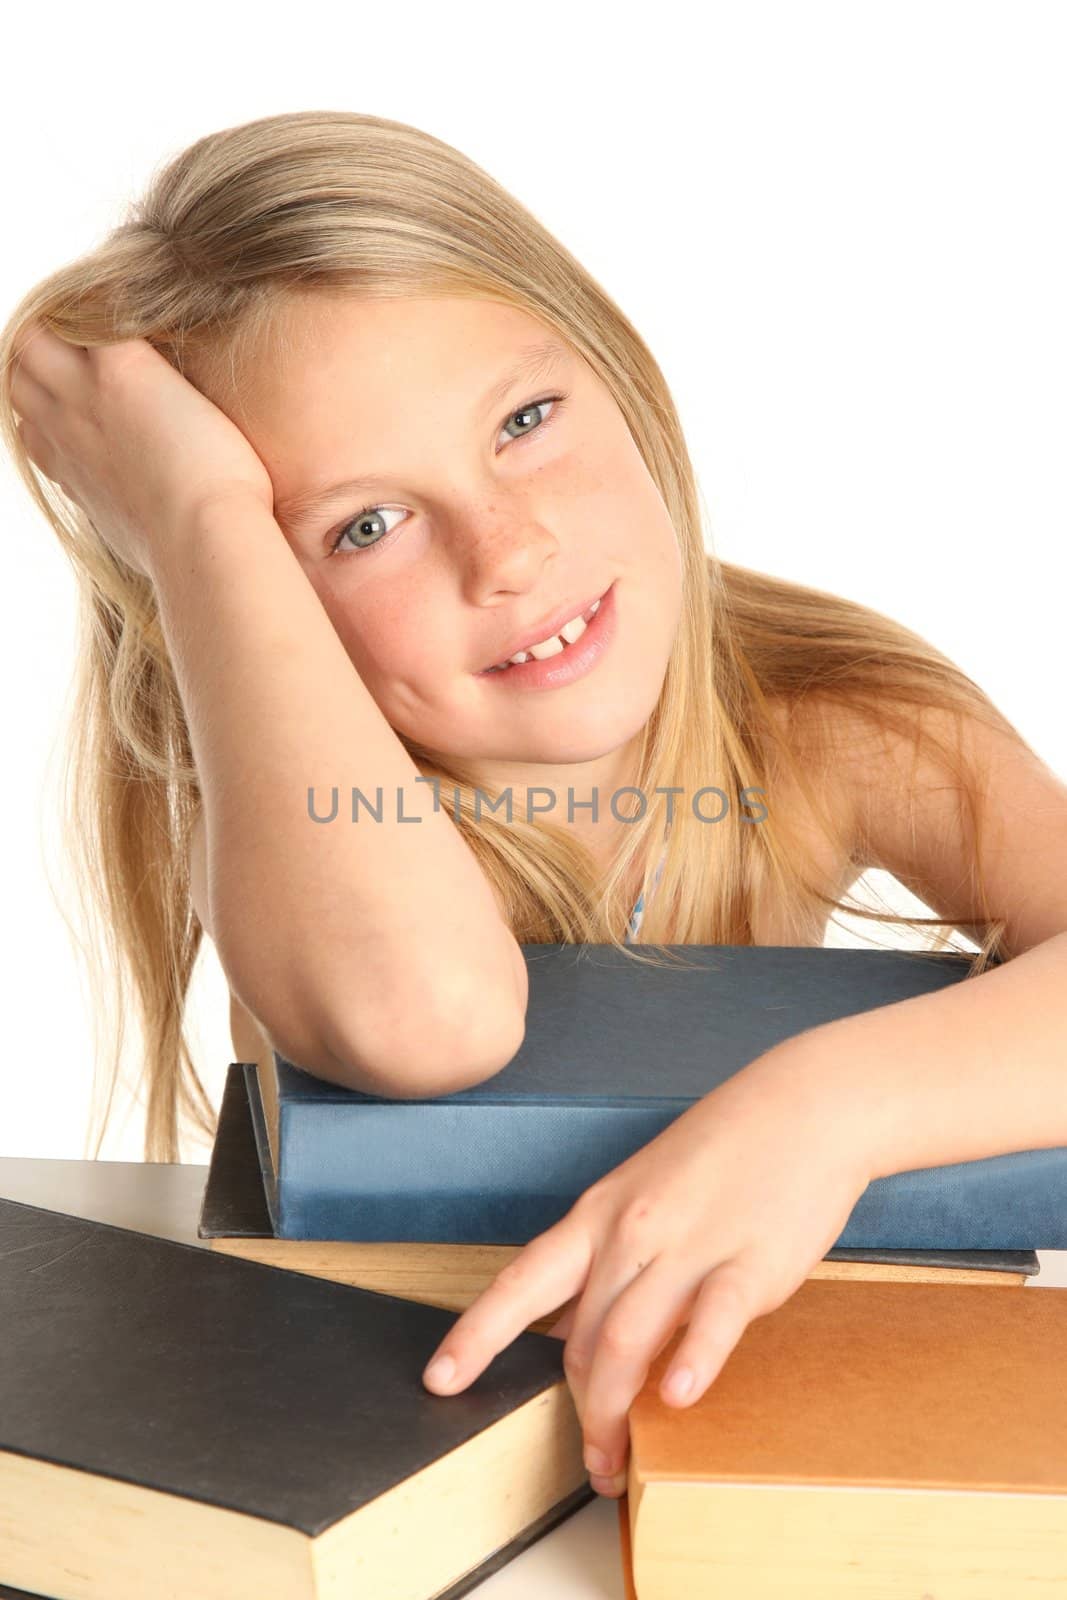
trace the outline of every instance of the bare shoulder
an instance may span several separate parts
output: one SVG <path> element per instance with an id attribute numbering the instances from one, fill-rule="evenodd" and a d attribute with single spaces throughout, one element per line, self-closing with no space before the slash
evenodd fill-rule
<path id="1" fill-rule="evenodd" d="M 768 702 L 781 745 L 786 746 L 805 782 L 798 782 L 796 772 L 770 752 L 769 766 L 779 790 L 779 799 L 790 802 L 805 827 L 822 811 L 830 830 L 839 837 L 847 857 L 858 860 L 862 841 L 861 801 L 864 790 L 857 778 L 884 754 L 884 742 L 869 717 L 860 710 L 812 694 L 802 703 L 790 703 L 779 697 Z"/>
<path id="2" fill-rule="evenodd" d="M 809 881 L 827 897 L 837 901 L 860 875 L 858 791 L 851 778 L 851 762 L 841 757 L 856 735 L 851 717 L 829 702 L 791 702 L 781 696 L 768 701 L 777 740 L 788 752 L 801 776 L 772 748 L 767 753 L 768 791 L 764 799 L 778 838 L 800 863 Z M 823 941 L 830 910 L 820 907 L 798 910 L 784 907 L 769 889 L 759 897 L 754 920 L 758 944 L 819 945 Z"/>

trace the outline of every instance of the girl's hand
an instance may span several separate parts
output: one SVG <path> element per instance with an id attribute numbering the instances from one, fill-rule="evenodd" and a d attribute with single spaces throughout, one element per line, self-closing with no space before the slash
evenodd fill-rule
<path id="1" fill-rule="evenodd" d="M 122 560 L 150 578 L 157 541 L 175 538 L 188 517 L 214 499 L 252 494 L 273 513 L 273 486 L 264 464 L 242 432 L 143 338 L 88 349 L 71 344 L 34 322 L 19 337 L 12 358 L 11 403 L 20 420 L 16 428 L 34 464 L 82 508 L 101 537 Z"/>
<path id="2" fill-rule="evenodd" d="M 714 1380 L 751 1319 L 780 1307 L 836 1242 L 870 1179 L 860 1119 L 820 1084 L 808 1038 L 802 1051 L 787 1040 L 720 1085 L 582 1195 L 565 1217 L 518 1252 L 484 1292 L 461 1314 L 436 1354 L 453 1356 L 457 1375 L 435 1391 L 453 1393 L 467 1387 L 517 1334 L 576 1294 L 581 1296 L 550 1332 L 568 1335 L 563 1364 L 583 1429 L 586 1464 L 598 1493 L 619 1495 L 625 1489 L 629 1408 L 646 1381 L 648 1369 L 680 1325 L 689 1323 L 659 1393 L 665 1402 L 685 1406 L 700 1398 Z M 686 1368 L 695 1376 L 683 1399 L 667 1391 L 671 1378 Z"/>

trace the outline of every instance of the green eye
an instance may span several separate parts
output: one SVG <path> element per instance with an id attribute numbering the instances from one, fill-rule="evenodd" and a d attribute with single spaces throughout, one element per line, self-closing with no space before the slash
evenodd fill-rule
<path id="1" fill-rule="evenodd" d="M 547 419 L 541 419 L 524 433 L 512 436 L 513 443 L 520 443 L 525 439 L 541 434 L 557 417 L 567 396 L 561 393 L 556 393 L 528 403 L 510 412 L 501 424 L 501 429 L 507 426 L 514 418 L 541 411 L 550 404 L 553 408 Z M 342 543 L 362 522 L 381 518 L 384 514 L 397 509 L 373 504 L 364 507 L 346 521 L 329 542 L 331 555 L 347 553 L 341 549 Z M 350 553 L 381 548 L 391 541 L 393 530 L 387 530 L 383 535 L 373 538 L 364 544 L 354 543 Z"/>

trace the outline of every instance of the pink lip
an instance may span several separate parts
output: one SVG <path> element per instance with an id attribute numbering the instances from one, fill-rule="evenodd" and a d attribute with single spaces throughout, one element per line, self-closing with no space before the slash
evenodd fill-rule
<path id="1" fill-rule="evenodd" d="M 579 639 L 556 654 L 543 660 L 532 659 L 499 671 L 488 668 L 476 674 L 490 683 L 509 684 L 516 689 L 537 689 L 562 687 L 586 675 L 595 666 L 614 638 L 617 620 L 615 601 L 615 582 L 605 592 L 596 613 Z"/>
<path id="2" fill-rule="evenodd" d="M 485 670 L 490 670 L 495 666 L 508 660 L 513 656 L 529 649 L 531 645 L 539 643 L 559 634 L 560 629 L 569 621 L 578 616 L 584 616 L 599 596 L 594 595 L 582 605 L 569 609 L 559 610 L 538 625 L 536 631 L 529 632 L 519 641 L 515 641 L 500 654 Z"/>

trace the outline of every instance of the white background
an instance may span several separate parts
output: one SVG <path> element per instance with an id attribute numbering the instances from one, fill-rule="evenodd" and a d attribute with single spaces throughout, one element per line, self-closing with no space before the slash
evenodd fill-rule
<path id="1" fill-rule="evenodd" d="M 352 108 L 415 124 L 463 150 L 529 206 L 621 304 L 659 359 L 678 402 L 720 556 L 852 596 L 915 627 L 973 676 L 1057 772 L 1067 775 L 1067 733 L 1061 713 L 1062 596 L 1058 580 L 1067 516 L 1064 459 L 1067 247 L 1063 206 L 1067 113 L 1063 7 L 1049 4 L 660 4 L 641 10 L 551 4 L 361 7 L 306 4 L 275 14 L 259 6 L 19 8 L 0 107 L 6 245 L 0 259 L 3 316 L 33 282 L 99 240 L 161 162 L 206 132 L 284 110 Z M 0 800 L 8 864 L 5 1047 L 0 1079 L 0 1155 L 83 1156 L 92 1074 L 89 998 L 48 878 L 65 894 L 53 806 L 74 640 L 74 583 L 65 559 L 5 458 L 0 463 L 0 507 L 6 556 L 2 650 L 6 775 Z M 192 998 L 193 1050 L 216 1104 L 232 1052 L 221 969 L 206 939 Z M 140 1160 L 144 1113 L 122 1096 L 102 1155 Z M 208 1147 L 187 1139 L 183 1159 L 206 1162 Z"/>
<path id="2" fill-rule="evenodd" d="M 412 123 L 457 146 L 518 196 L 590 270 L 635 323 L 660 362 L 679 404 L 719 556 L 858 598 L 920 631 L 974 677 L 1057 772 L 1067 776 L 1067 733 L 1061 713 L 1061 550 L 1067 528 L 1064 153 L 1067 148 L 1067 16 L 1062 5 L 909 0 L 719 4 L 438 4 L 265 6 L 188 0 L 179 8 L 67 2 L 16 7 L 4 31 L 2 315 L 38 279 L 100 239 L 158 164 L 207 132 L 285 110 L 350 108 Z M 0 793 L 8 865 L 0 1155 L 75 1158 L 84 1155 L 92 1071 L 88 998 L 45 872 L 62 873 L 49 792 L 73 660 L 73 581 L 64 559 L 6 460 L 0 458 L 0 511 L 6 566 L 0 596 L 6 779 Z M 599 1499 L 480 1586 L 486 1594 L 582 1600 L 621 1594 L 616 1503 Z M 217 1104 L 231 1051 L 222 974 L 206 940 L 192 994 L 194 1055 Z M 143 1109 L 122 1097 L 103 1156 L 141 1159 Z M 1067 1284 L 1067 1253 L 1042 1252 L 1038 1287 Z M 208 1149 L 188 1140 L 183 1159 L 206 1162 Z"/>

